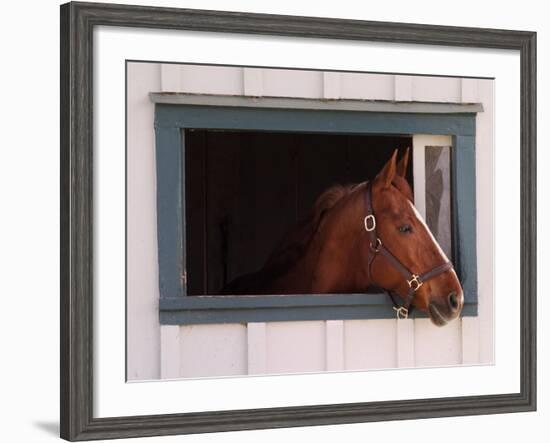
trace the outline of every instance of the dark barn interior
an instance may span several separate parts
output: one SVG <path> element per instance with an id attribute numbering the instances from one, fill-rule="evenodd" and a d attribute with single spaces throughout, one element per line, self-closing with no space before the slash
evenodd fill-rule
<path id="1" fill-rule="evenodd" d="M 228 282 L 239 276 L 259 269 L 286 232 L 298 221 L 305 217 L 318 196 L 331 185 L 355 183 L 370 179 L 380 170 L 396 148 L 412 147 L 412 136 L 395 136 L 233 131 L 185 130 L 185 163 L 187 290 L 189 295 L 215 295 Z M 412 161 L 409 161 L 408 178 L 412 185 Z"/>

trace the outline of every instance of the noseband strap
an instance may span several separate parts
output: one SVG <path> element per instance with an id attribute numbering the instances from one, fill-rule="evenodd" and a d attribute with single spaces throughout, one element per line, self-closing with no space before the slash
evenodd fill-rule
<path id="1" fill-rule="evenodd" d="M 392 301 L 398 319 L 406 319 L 412 310 L 414 296 L 417 290 L 427 281 L 453 268 L 452 262 L 448 261 L 420 275 L 412 273 L 403 263 L 385 247 L 381 239 L 378 237 L 376 229 L 376 219 L 373 208 L 372 201 L 372 187 L 371 182 L 367 182 L 365 197 L 366 215 L 364 219 L 364 226 L 369 238 L 368 267 L 368 275 L 369 281 L 372 281 L 372 274 L 371 269 L 373 261 L 378 255 L 382 255 L 405 279 L 409 287 L 408 293 L 404 304 L 400 306 L 394 294 L 391 289 L 382 288 L 389 296 Z"/>

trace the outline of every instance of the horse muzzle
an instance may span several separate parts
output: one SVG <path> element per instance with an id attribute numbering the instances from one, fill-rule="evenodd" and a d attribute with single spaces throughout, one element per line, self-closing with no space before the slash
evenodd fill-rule
<path id="1" fill-rule="evenodd" d="M 433 301 L 428 304 L 428 313 L 432 323 L 438 326 L 443 326 L 455 319 L 459 316 L 464 304 L 464 297 L 462 292 L 451 291 L 444 299 L 446 301 L 437 303 Z"/>

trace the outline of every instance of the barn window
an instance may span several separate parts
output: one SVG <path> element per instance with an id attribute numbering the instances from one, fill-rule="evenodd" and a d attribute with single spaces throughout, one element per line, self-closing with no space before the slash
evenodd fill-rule
<path id="1" fill-rule="evenodd" d="M 384 294 L 262 295 L 219 295 L 220 289 L 233 278 L 258 269 L 286 230 L 305 215 L 319 193 L 331 185 L 360 182 L 373 177 L 395 148 L 414 147 L 408 177 L 414 188 L 416 206 L 423 214 L 445 252 L 452 257 L 465 293 L 464 315 L 477 315 L 477 294 L 475 224 L 475 113 L 480 110 L 478 105 L 411 104 L 407 105 L 346 101 L 333 104 L 314 100 L 198 96 L 182 94 L 150 94 L 156 105 L 156 134 L 160 312 L 161 323 L 170 324 L 364 318 L 394 318 L 391 304 Z"/>
<path id="2" fill-rule="evenodd" d="M 394 149 L 412 147 L 412 136 L 379 136 L 348 134 L 327 134 L 254 131 L 203 130 L 189 129 L 184 131 L 185 149 L 186 257 L 187 295 L 217 295 L 232 280 L 260 269 L 288 231 L 306 217 L 318 196 L 335 184 L 359 183 L 375 175 L 390 157 Z M 412 171 L 408 180 L 412 182 Z"/>

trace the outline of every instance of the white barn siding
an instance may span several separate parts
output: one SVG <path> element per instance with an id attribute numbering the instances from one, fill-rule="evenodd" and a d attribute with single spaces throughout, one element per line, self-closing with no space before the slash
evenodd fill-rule
<path id="1" fill-rule="evenodd" d="M 163 64 L 161 68 L 163 82 L 162 87 L 162 92 L 182 92 L 202 94 L 224 94 L 239 95 L 243 94 L 243 69 L 241 68 L 210 66 L 200 66 L 192 65 L 184 66 L 173 64 Z"/>
<path id="2" fill-rule="evenodd" d="M 397 367 L 397 320 L 386 320 L 374 319 L 372 320 L 348 320 L 344 322 L 345 332 L 344 337 L 345 369 L 352 370 L 360 370 L 366 368 L 392 368 Z"/>
<path id="3" fill-rule="evenodd" d="M 491 202 L 493 177 L 492 82 L 487 80 L 421 77 L 266 69 L 143 63 L 130 65 L 128 72 L 134 79 L 129 82 L 128 107 L 130 127 L 128 133 L 128 374 L 130 380 L 145 379 L 276 373 L 308 372 L 487 363 L 493 361 L 493 271 L 491 267 L 493 246 L 492 227 L 492 205 L 479 202 Z M 374 100 L 483 103 L 485 111 L 477 116 L 477 170 L 484 173 L 477 176 L 478 258 L 479 290 L 479 317 L 461 319 L 443 328 L 436 328 L 427 319 L 407 320 L 342 320 L 180 326 L 160 326 L 158 322 L 158 279 L 156 237 L 153 107 L 146 94 L 154 91 L 263 96 L 299 97 L 326 99 L 355 98 Z"/>
<path id="4" fill-rule="evenodd" d="M 271 322 L 266 324 L 266 352 L 267 356 L 266 373 L 284 373 L 317 372 L 326 370 L 325 360 L 326 348 L 325 321 L 297 321 L 295 322 Z"/>
<path id="5" fill-rule="evenodd" d="M 359 73 L 343 73 L 340 75 L 341 87 L 341 96 L 338 98 L 355 99 L 382 100 L 394 100 L 394 80 L 393 76 L 389 75 L 369 74 L 367 75 Z"/>
<path id="6" fill-rule="evenodd" d="M 136 123 L 128 130 L 127 181 L 127 300 L 127 376 L 128 380 L 155 379 L 160 378 L 160 332 L 158 322 L 158 306 L 159 300 L 156 219 L 156 184 L 154 140 L 154 110 L 147 95 L 151 90 L 159 89 L 161 80 L 159 66 L 154 64 L 128 64 L 128 75 L 140 80 L 128 83 L 128 121 Z"/>
<path id="7" fill-rule="evenodd" d="M 340 371 L 345 369 L 345 351 L 344 347 L 345 343 L 344 332 L 344 320 L 329 320 L 325 322 L 325 337 L 326 341 L 325 350 L 325 367 L 326 371 Z"/>
<path id="8" fill-rule="evenodd" d="M 462 80 L 458 78 L 442 78 L 422 76 L 417 76 L 412 78 L 412 101 L 436 102 L 449 103 L 457 103 L 461 102 L 461 84 Z"/>
<path id="9" fill-rule="evenodd" d="M 277 69 L 262 69 L 262 96 L 294 97 L 317 98 L 321 98 L 323 93 L 323 73 L 315 71 L 300 71 Z"/>
<path id="10" fill-rule="evenodd" d="M 461 320 L 452 322 L 444 327 L 440 328 L 434 326 L 429 319 L 414 319 L 414 334 L 415 366 L 437 366 L 456 365 L 462 363 L 462 349 Z"/>
<path id="11" fill-rule="evenodd" d="M 413 79 L 414 78 L 410 76 L 396 75 L 392 77 L 394 77 L 394 89 L 395 101 L 400 102 L 408 102 L 412 101 Z"/>
<path id="12" fill-rule="evenodd" d="M 477 174 L 476 190 L 477 206 L 477 232 L 478 276 L 484 276 L 478 279 L 478 285 L 479 301 L 478 305 L 479 315 L 477 319 L 477 333 L 479 348 L 479 359 L 478 363 L 487 364 L 494 361 L 494 302 L 495 298 L 493 282 L 494 276 L 493 259 L 492 255 L 495 247 L 494 242 L 494 213 L 492 204 L 485 205 L 479 202 L 492 202 L 493 198 L 494 168 L 494 137 L 493 126 L 494 110 L 493 91 L 494 83 L 490 80 L 477 80 L 478 101 L 482 102 L 484 106 L 484 112 L 478 114 L 476 132 L 476 171 L 483 171 L 483 174 Z"/>
<path id="13" fill-rule="evenodd" d="M 179 332 L 180 353 L 179 366 L 180 377 L 204 377 L 238 375 L 247 374 L 247 361 L 246 328 L 245 324 L 223 324 L 221 325 L 195 325 L 181 326 Z"/>

